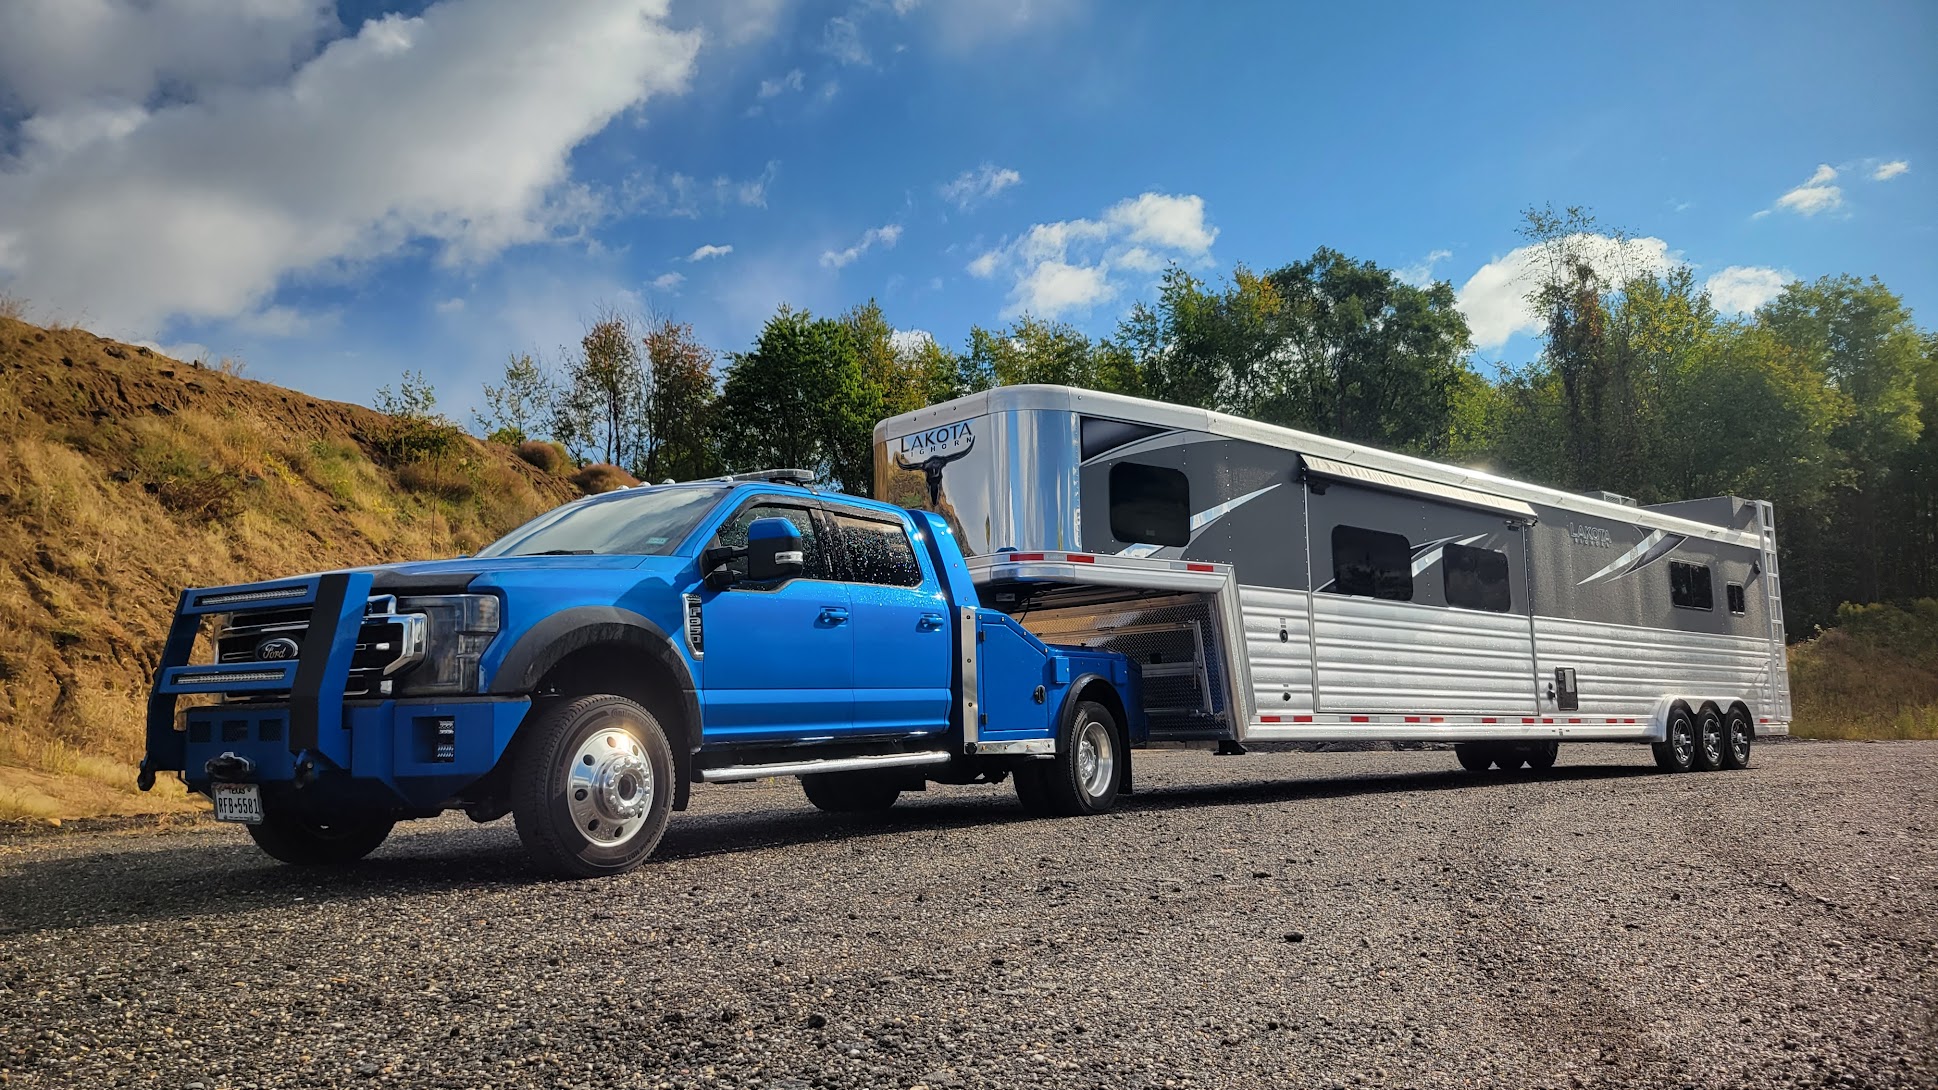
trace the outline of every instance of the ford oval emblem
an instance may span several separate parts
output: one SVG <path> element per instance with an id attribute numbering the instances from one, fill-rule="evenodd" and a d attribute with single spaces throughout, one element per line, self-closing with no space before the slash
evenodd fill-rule
<path id="1" fill-rule="evenodd" d="M 283 661 L 296 658 L 300 652 L 300 646 L 295 640 L 285 637 L 275 637 L 263 641 L 257 645 L 255 653 L 258 660 L 265 661 Z"/>

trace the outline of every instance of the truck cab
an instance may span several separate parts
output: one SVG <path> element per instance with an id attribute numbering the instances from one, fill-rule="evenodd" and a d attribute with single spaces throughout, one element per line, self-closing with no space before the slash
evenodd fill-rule
<path id="1" fill-rule="evenodd" d="M 268 854 L 292 863 L 346 862 L 373 851 L 398 821 L 459 808 L 481 822 L 512 814 L 531 854 L 544 868 L 578 877 L 623 872 L 645 860 L 695 784 L 799 775 L 813 804 L 829 811 L 877 810 L 930 782 L 995 783 L 1012 778 L 1025 805 L 1038 814 L 1102 810 L 1130 786 L 1129 749 L 1145 742 L 1139 668 L 1121 653 L 1045 644 L 1004 612 L 985 608 L 948 523 L 936 515 L 810 488 L 799 470 L 769 472 L 591 496 L 546 513 L 470 558 L 379 566 L 183 593 L 150 701 L 142 787 L 169 770 L 215 801 L 217 818 L 243 822 Z"/>

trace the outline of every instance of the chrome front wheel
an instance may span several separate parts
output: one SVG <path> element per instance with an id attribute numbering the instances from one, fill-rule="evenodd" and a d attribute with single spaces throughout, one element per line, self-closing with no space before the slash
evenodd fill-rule
<path id="1" fill-rule="evenodd" d="M 656 784 L 651 764 L 646 760 L 641 742 L 630 730 L 619 727 L 608 727 L 595 732 L 581 744 L 569 765 L 567 803 L 575 825 L 590 842 L 605 847 L 621 846 L 645 829 L 644 816 L 650 811 Z"/>

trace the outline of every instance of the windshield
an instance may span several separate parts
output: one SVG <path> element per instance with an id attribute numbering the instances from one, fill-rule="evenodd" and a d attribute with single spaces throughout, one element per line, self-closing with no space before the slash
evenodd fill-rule
<path id="1" fill-rule="evenodd" d="M 479 558 L 545 555 L 670 555 L 725 494 L 719 487 L 687 487 L 627 490 L 560 507 L 525 524 L 479 552 Z"/>

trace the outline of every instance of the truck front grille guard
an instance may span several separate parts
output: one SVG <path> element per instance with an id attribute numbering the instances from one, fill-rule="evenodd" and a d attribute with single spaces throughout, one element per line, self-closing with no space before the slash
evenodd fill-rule
<path id="1" fill-rule="evenodd" d="M 288 745 L 300 765 L 345 755 L 339 729 L 325 739 L 322 725 L 340 726 L 342 707 L 374 578 L 368 571 L 313 576 L 298 580 L 183 591 L 165 644 L 148 704 L 146 727 L 147 753 L 139 768 L 138 787 L 150 790 L 159 771 L 183 771 L 186 757 L 186 736 L 175 729 L 176 702 L 181 695 L 242 695 L 287 692 L 290 703 Z M 256 661 L 190 665 L 189 660 L 205 616 L 238 611 L 238 605 L 280 610 L 308 606 L 309 618 L 296 658 L 269 662 Z"/>

